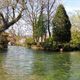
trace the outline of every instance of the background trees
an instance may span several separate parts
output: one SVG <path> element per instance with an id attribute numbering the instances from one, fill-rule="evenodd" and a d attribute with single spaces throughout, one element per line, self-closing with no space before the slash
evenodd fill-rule
<path id="1" fill-rule="evenodd" d="M 26 20 L 27 18 L 26 22 L 31 26 L 32 26 L 33 33 L 33 37 L 34 39 L 35 27 L 36 23 L 38 20 L 39 16 L 41 13 L 41 8 L 43 8 L 43 14 L 45 14 L 47 19 L 47 21 L 45 22 L 47 22 L 46 26 L 48 35 L 51 36 L 51 28 L 50 30 L 51 26 L 52 16 L 54 15 L 54 11 L 55 12 L 57 7 L 59 3 L 57 3 L 61 0 L 27 0 L 26 11 L 26 18 L 27 16 Z"/>
<path id="2" fill-rule="evenodd" d="M 40 14 L 35 25 L 34 34 L 35 37 L 37 42 L 39 42 L 40 37 L 41 38 L 41 42 L 43 42 L 46 37 L 47 29 L 47 23 L 46 25 L 47 21 L 47 18 L 45 13 L 42 12 L 44 11 L 43 8 L 44 10 L 43 6 L 42 4 Z"/>
<path id="3" fill-rule="evenodd" d="M 52 22 L 53 22 L 53 37 L 56 42 L 61 42 L 61 43 L 65 42 L 69 42 L 71 39 L 71 33 L 70 28 L 71 30 L 71 24 L 67 14 L 63 6 L 64 5 L 59 5 L 58 7 L 55 15 Z"/>
<path id="4" fill-rule="evenodd" d="M 57 43 L 58 42 L 62 43 L 65 42 L 69 42 L 71 38 L 71 34 L 70 30 L 71 28 L 71 24 L 64 8 L 63 5 L 59 5 L 59 3 L 57 3 L 61 0 L 46 0 L 48 1 L 44 0 L 6 0 L 1 2 L 3 2 L 3 3 L 0 7 L 1 8 L 0 11 L 0 20 L 1 18 L 0 32 L 3 32 L 4 31 L 14 24 L 19 21 L 22 16 L 23 21 L 24 20 L 25 20 L 26 26 L 30 27 L 30 26 L 32 27 L 33 35 L 33 40 L 36 42 L 40 42 L 38 41 L 42 42 L 45 41 L 46 37 L 46 34 L 48 39 L 50 36 L 51 40 L 52 40 L 52 36 Z M 53 31 L 52 33 L 51 31 L 52 23 L 53 25 Z M 23 27 L 23 25 L 18 29 L 20 33 L 21 27 Z M 22 14 L 22 12 L 23 13 L 23 17 Z M 53 33 L 53 36 L 50 35 L 52 35 L 52 34 Z M 56 10 L 57 7 L 57 12 Z M 25 9 L 25 11 L 23 10 Z M 56 15 L 55 13 L 56 11 Z M 24 14 L 23 12 L 24 11 Z"/>

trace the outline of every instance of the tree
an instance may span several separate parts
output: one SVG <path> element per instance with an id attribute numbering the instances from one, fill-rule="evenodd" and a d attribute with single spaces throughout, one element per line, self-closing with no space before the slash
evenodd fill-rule
<path id="1" fill-rule="evenodd" d="M 0 11 L 0 49 L 4 49 L 7 48 L 8 43 L 7 38 L 4 34 L 3 36 L 3 32 L 5 32 L 5 29 L 6 30 L 11 26 L 15 24 L 15 23 L 19 21 L 19 20 L 22 16 L 22 13 L 25 7 L 24 4 L 25 4 L 25 0 L 1 0 Z M 5 34 L 6 34 L 7 33 L 5 33 Z"/>
<path id="2" fill-rule="evenodd" d="M 71 30 L 71 24 L 68 16 L 63 5 L 61 3 L 58 7 L 55 15 L 52 22 L 53 24 L 53 37 L 56 42 L 62 42 L 60 43 L 69 42 L 71 39 L 71 33 L 70 28 Z"/>
<path id="3" fill-rule="evenodd" d="M 24 6 L 25 0 L 3 0 L 2 3 L 2 5 L 0 7 L 0 15 L 2 24 L 1 22 L 0 25 L 0 32 L 3 32 L 4 31 L 14 24 L 21 18 L 23 10 L 24 10 Z M 17 13 L 17 11 L 18 11 L 18 12 Z M 17 15 L 16 16 L 16 14 L 17 14 Z"/>
<path id="4" fill-rule="evenodd" d="M 27 8 L 26 13 L 26 21 L 31 27 L 32 25 L 33 35 L 33 39 L 35 39 L 35 26 L 36 26 L 40 13 L 42 4 L 44 6 L 45 5 L 44 2 L 45 4 L 44 0 L 27 0 L 26 10 Z"/>
<path id="5" fill-rule="evenodd" d="M 74 29 L 80 30 L 80 11 L 75 11 L 77 12 L 73 13 L 72 14 L 70 17 L 70 18 L 72 25 L 72 30 L 76 30 Z"/>
<path id="6" fill-rule="evenodd" d="M 47 28 L 46 21 L 47 23 L 47 18 L 45 14 L 43 12 L 43 6 L 42 4 L 40 14 L 37 21 L 35 25 L 34 34 L 35 37 L 37 42 L 39 42 L 39 38 L 41 38 L 41 43 L 46 37 L 46 35 L 47 31 L 46 33 Z M 45 37 L 44 38 L 44 36 L 45 36 Z"/>
<path id="7" fill-rule="evenodd" d="M 53 3 L 51 0 L 47 0 L 47 14 L 48 20 L 47 18 L 48 24 L 48 26 L 47 26 L 49 37 L 51 37 L 50 26 L 50 20 L 51 22 L 50 18 L 53 12 L 54 12 L 54 8 L 53 10 L 54 6 L 55 2 L 56 4 L 56 0 L 53 0 Z"/>
<path id="8" fill-rule="evenodd" d="M 46 18 L 47 17 L 43 14 L 42 13 L 39 17 L 39 18 L 36 25 L 35 24 L 35 28 L 34 35 L 36 40 L 38 43 L 40 38 L 41 38 L 41 42 L 43 42 L 46 38 L 47 28 L 46 21 L 47 23 Z"/>
<path id="9" fill-rule="evenodd" d="M 54 15 L 54 12 L 58 4 L 56 3 L 60 1 L 61 0 L 27 0 L 26 10 L 27 8 L 26 12 L 27 16 L 26 14 L 27 19 L 26 17 L 27 20 L 25 21 L 31 26 L 32 26 L 33 33 L 33 37 L 35 40 L 34 33 L 35 29 L 35 25 L 38 20 L 38 18 L 40 14 L 41 6 L 43 6 L 43 11 L 47 16 L 47 31 L 50 37 L 51 35 L 51 31 L 50 30 L 51 26 L 50 26 L 52 19 L 52 15 Z"/>

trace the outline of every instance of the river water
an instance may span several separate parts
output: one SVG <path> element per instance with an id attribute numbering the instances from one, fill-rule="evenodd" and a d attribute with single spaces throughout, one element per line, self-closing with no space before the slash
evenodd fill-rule
<path id="1" fill-rule="evenodd" d="M 80 52 L 67 52 L 61 53 L 53 52 L 41 51 L 37 51 L 29 49 L 22 47 L 13 46 L 9 46 L 8 49 L 8 51 L 3 53 L 0 53 L 0 80 L 80 80 Z"/>

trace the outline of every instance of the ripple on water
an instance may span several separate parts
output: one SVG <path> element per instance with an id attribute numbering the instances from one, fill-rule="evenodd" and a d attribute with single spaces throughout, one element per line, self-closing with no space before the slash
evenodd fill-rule
<path id="1" fill-rule="evenodd" d="M 9 50 L 4 54 L 6 55 L 0 54 L 0 80 L 80 80 L 80 52 L 69 52 L 65 53 L 65 52 L 60 54 L 58 53 L 57 55 L 57 53 L 42 51 L 35 51 L 28 49 L 27 49 L 23 47 L 9 46 Z"/>

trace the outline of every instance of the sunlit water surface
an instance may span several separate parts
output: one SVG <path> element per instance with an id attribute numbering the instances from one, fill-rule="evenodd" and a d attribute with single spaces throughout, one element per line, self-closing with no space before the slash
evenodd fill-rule
<path id="1" fill-rule="evenodd" d="M 0 80 L 80 80 L 80 52 L 67 52 L 61 53 L 51 52 L 41 51 L 37 51 L 29 49 L 27 49 L 23 47 L 9 46 L 9 48 L 7 52 L 1 53 L 0 54 Z"/>

